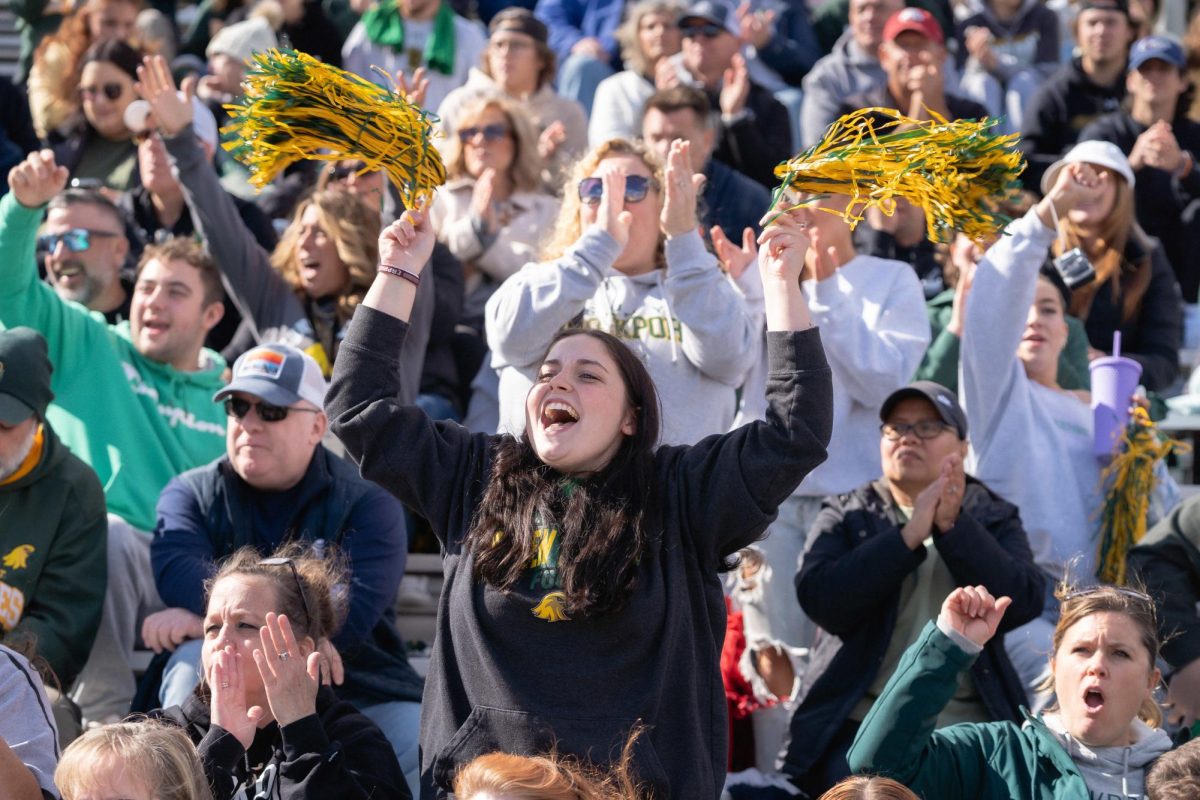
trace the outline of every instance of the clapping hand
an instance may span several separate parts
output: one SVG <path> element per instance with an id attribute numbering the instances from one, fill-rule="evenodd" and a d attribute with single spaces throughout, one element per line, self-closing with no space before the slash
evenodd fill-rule
<path id="1" fill-rule="evenodd" d="M 1170 173 L 1178 173 L 1183 161 L 1183 153 L 1169 123 L 1160 119 L 1139 135 L 1129 155 L 1129 161 L 1132 168 L 1138 170 L 1145 166 L 1157 168 Z"/>
<path id="2" fill-rule="evenodd" d="M 945 625 L 982 647 L 993 637 L 1005 611 L 1012 602 L 1010 597 L 994 598 L 985 587 L 980 585 L 972 587 L 960 587 L 954 590 L 943 603 L 939 619 Z"/>
<path id="3" fill-rule="evenodd" d="M 566 140 L 567 132 L 564 124 L 560 119 L 552 123 L 539 135 L 537 146 L 539 155 L 544 162 L 552 159 L 559 147 Z"/>
<path id="4" fill-rule="evenodd" d="M 735 53 L 732 58 L 730 67 L 725 70 L 723 78 L 723 84 L 719 94 L 719 106 L 721 114 L 728 116 L 739 113 L 745 108 L 751 88 L 751 84 L 748 67 L 745 58 L 739 53 Z"/>
<path id="5" fill-rule="evenodd" d="M 139 95 L 150 104 L 154 118 L 160 131 L 167 136 L 175 136 L 194 120 L 194 111 L 191 100 L 196 86 L 196 80 L 193 76 L 185 79 L 182 98 L 178 95 L 167 61 L 161 56 L 147 56 L 137 69 L 138 79 L 135 88 Z"/>
<path id="6" fill-rule="evenodd" d="M 690 141 L 676 139 L 670 144 L 664 176 L 666 185 L 664 191 L 665 197 L 660 219 L 661 227 L 668 238 L 679 236 L 691 231 L 697 227 L 697 195 L 705 180 L 703 174 L 693 173 L 690 158 Z"/>
<path id="7" fill-rule="evenodd" d="M 719 225 L 714 225 L 711 229 L 710 234 L 715 254 L 727 274 L 736 281 L 741 278 L 748 266 L 755 261 L 758 252 L 753 229 L 749 227 L 744 228 L 741 247 L 731 242 Z"/>
<path id="8" fill-rule="evenodd" d="M 244 670 L 256 668 L 244 662 L 233 646 L 229 645 L 215 653 L 207 679 L 211 693 L 211 722 L 227 731 L 241 743 L 244 749 L 248 749 L 252 743 L 259 723 L 264 717 L 265 710 L 259 705 L 247 706 Z"/>
<path id="9" fill-rule="evenodd" d="M 597 207 L 595 224 L 614 238 L 622 252 L 629 242 L 632 214 L 624 209 L 624 201 L 626 178 L 626 172 L 621 169 L 614 169 L 601 176 L 602 192 L 601 198 Z"/>
<path id="10" fill-rule="evenodd" d="M 471 213 L 483 222 L 484 230 L 488 233 L 496 232 L 497 224 L 494 199 L 495 191 L 496 169 L 490 167 L 483 170 L 473 185 L 470 206 Z"/>
<path id="11" fill-rule="evenodd" d="M 413 74 L 411 84 L 407 80 L 403 69 L 397 72 L 396 77 L 397 93 L 405 97 L 410 104 L 423 108 L 430 82 L 424 67 L 418 67 Z"/>
<path id="12" fill-rule="evenodd" d="M 940 473 L 941 490 L 933 518 L 933 524 L 940 532 L 945 533 L 953 528 L 960 514 L 965 490 L 965 474 L 962 456 L 954 452 L 943 460 Z"/>
<path id="13" fill-rule="evenodd" d="M 268 702 L 273 717 L 281 728 L 316 712 L 316 694 L 321 682 L 321 664 L 323 659 L 320 651 L 313 651 L 305 658 L 296 641 L 289 621 L 286 616 L 267 613 L 265 626 L 260 629 L 261 650 L 255 648 L 253 655 L 262 678 Z"/>
<path id="14" fill-rule="evenodd" d="M 69 176 L 68 168 L 56 164 L 52 150 L 47 149 L 30 153 L 25 160 L 10 170 L 8 177 L 8 183 L 15 199 L 23 206 L 30 208 L 41 208 L 66 187 Z"/>

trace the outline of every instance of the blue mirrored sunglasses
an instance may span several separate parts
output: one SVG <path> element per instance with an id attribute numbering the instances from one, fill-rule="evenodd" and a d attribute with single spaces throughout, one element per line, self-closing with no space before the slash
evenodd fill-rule
<path id="1" fill-rule="evenodd" d="M 61 241 L 69 251 L 75 253 L 86 251 L 91 245 L 90 237 L 113 237 L 119 235 L 113 232 L 79 228 L 74 228 L 58 233 L 48 233 L 39 235 L 37 239 L 37 247 L 40 252 L 46 253 L 54 251 Z"/>
<path id="2" fill-rule="evenodd" d="M 645 199 L 650 188 L 658 188 L 657 181 L 650 177 L 635 175 L 628 175 L 625 180 L 624 199 L 626 203 L 636 203 Z M 589 205 L 598 205 L 603 195 L 603 188 L 602 177 L 588 177 L 580 181 L 578 185 L 579 199 Z"/>

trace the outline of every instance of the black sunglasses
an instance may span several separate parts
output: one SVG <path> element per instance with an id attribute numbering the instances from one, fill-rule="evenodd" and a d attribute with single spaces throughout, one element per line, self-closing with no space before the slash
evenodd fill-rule
<path id="1" fill-rule="evenodd" d="M 482 134 L 485 140 L 491 142 L 498 141 L 509 136 L 510 132 L 508 126 L 499 123 L 495 123 L 481 127 L 472 127 L 464 128 L 458 131 L 458 135 L 461 142 L 465 144 L 474 140 L 478 134 Z"/>
<path id="2" fill-rule="evenodd" d="M 685 38 L 693 38 L 699 36 L 709 39 L 715 38 L 727 31 L 722 27 L 712 23 L 708 23 L 701 25 L 690 25 L 681 27 L 681 35 Z"/>
<path id="3" fill-rule="evenodd" d="M 291 570 L 298 590 L 305 615 L 305 628 L 310 630 L 312 618 L 303 585 L 293 559 L 284 557 L 262 559 L 257 563 L 261 566 L 288 566 Z"/>
<path id="4" fill-rule="evenodd" d="M 252 402 L 242 398 L 230 397 L 225 399 L 224 404 L 227 415 L 242 420 L 249 412 L 251 408 L 255 408 L 259 417 L 263 422 L 270 423 L 278 422 L 286 419 L 290 412 L 319 413 L 317 409 L 273 405 L 262 401 Z"/>
<path id="5" fill-rule="evenodd" d="M 78 89 L 82 97 L 94 97 L 102 93 L 109 101 L 116 101 L 124 94 L 125 88 L 122 84 L 114 82 L 105 83 L 100 86 L 82 86 Z"/>
<path id="6" fill-rule="evenodd" d="M 624 199 L 625 203 L 636 203 L 645 199 L 650 188 L 658 188 L 657 181 L 650 177 L 635 175 L 628 175 L 625 180 Z M 578 190 L 580 200 L 589 205 L 598 205 L 603 195 L 603 186 L 602 179 L 598 177 L 589 177 L 579 181 Z"/>
<path id="7" fill-rule="evenodd" d="M 89 249 L 92 237 L 114 237 L 119 234 L 113 232 L 79 228 L 73 228 L 62 232 L 41 234 L 37 238 L 37 250 L 43 254 L 53 252 L 61 241 L 71 253 L 79 253 Z"/>

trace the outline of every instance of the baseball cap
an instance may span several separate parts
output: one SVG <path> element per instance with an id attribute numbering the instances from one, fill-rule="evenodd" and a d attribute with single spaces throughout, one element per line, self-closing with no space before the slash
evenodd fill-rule
<path id="1" fill-rule="evenodd" d="M 927 11 L 921 8 L 909 7 L 895 12 L 886 22 L 883 30 L 882 37 L 884 41 L 893 41 L 903 32 L 910 31 L 918 33 L 933 41 L 945 45 L 944 34 L 936 19 Z"/>
<path id="2" fill-rule="evenodd" d="M 17 425 L 36 415 L 39 419 L 44 418 L 47 407 L 54 397 L 50 387 L 52 367 L 48 357 L 48 348 L 45 340 L 39 332 L 27 327 L 18 327 L 0 332 L 0 421 L 6 425 Z"/>
<path id="3" fill-rule="evenodd" d="M 1053 163 L 1044 174 L 1041 183 L 1042 194 L 1047 194 L 1054 184 L 1061 169 L 1068 164 L 1077 163 L 1086 163 L 1106 167 L 1121 175 L 1127 182 L 1131 188 L 1135 185 L 1135 177 L 1127 158 L 1120 148 L 1111 142 L 1095 140 L 1088 140 L 1078 143 L 1059 160 Z"/>
<path id="4" fill-rule="evenodd" d="M 678 22 L 678 27 L 683 28 L 696 23 L 708 23 L 716 25 L 735 35 L 739 34 L 740 28 L 738 23 L 736 10 L 732 3 L 724 2 L 724 0 L 699 0 L 690 4 Z"/>
<path id="5" fill-rule="evenodd" d="M 880 413 L 880 420 L 885 423 L 895 407 L 904 399 L 915 397 L 926 399 L 932 404 L 942 421 L 956 430 L 960 439 L 966 439 L 968 430 L 967 419 L 954 393 L 943 385 L 930 381 L 916 381 L 909 385 L 895 391 L 883 402 Z"/>
<path id="6" fill-rule="evenodd" d="M 193 108 L 193 130 L 197 139 L 216 151 L 218 144 L 218 133 L 216 118 L 203 102 L 194 96 L 191 101 Z M 129 103 L 124 113 L 124 122 L 127 128 L 136 135 L 146 130 L 149 116 L 152 110 L 150 104 L 141 98 Z M 180 99 L 184 98 L 183 92 L 176 92 Z"/>
<path id="7" fill-rule="evenodd" d="M 1132 72 L 1148 61 L 1155 59 L 1163 61 L 1179 69 L 1184 69 L 1186 65 L 1186 56 L 1182 47 L 1179 43 L 1167 37 L 1158 35 L 1153 35 L 1138 40 L 1132 45 L 1129 58 L 1128 71 Z"/>
<path id="8" fill-rule="evenodd" d="M 322 409 L 324 405 L 326 385 L 319 365 L 312 356 L 290 345 L 274 343 L 256 347 L 240 356 L 234 364 L 231 381 L 213 396 L 216 403 L 236 392 L 250 394 L 272 405 L 290 406 L 303 399 Z"/>

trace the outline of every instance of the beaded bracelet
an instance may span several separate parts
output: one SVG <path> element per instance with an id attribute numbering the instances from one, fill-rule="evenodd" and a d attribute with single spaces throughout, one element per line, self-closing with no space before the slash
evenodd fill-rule
<path id="1" fill-rule="evenodd" d="M 421 277 L 417 274 L 405 269 L 388 264 L 380 263 L 377 271 L 382 272 L 407 280 L 415 286 L 419 286 Z"/>

